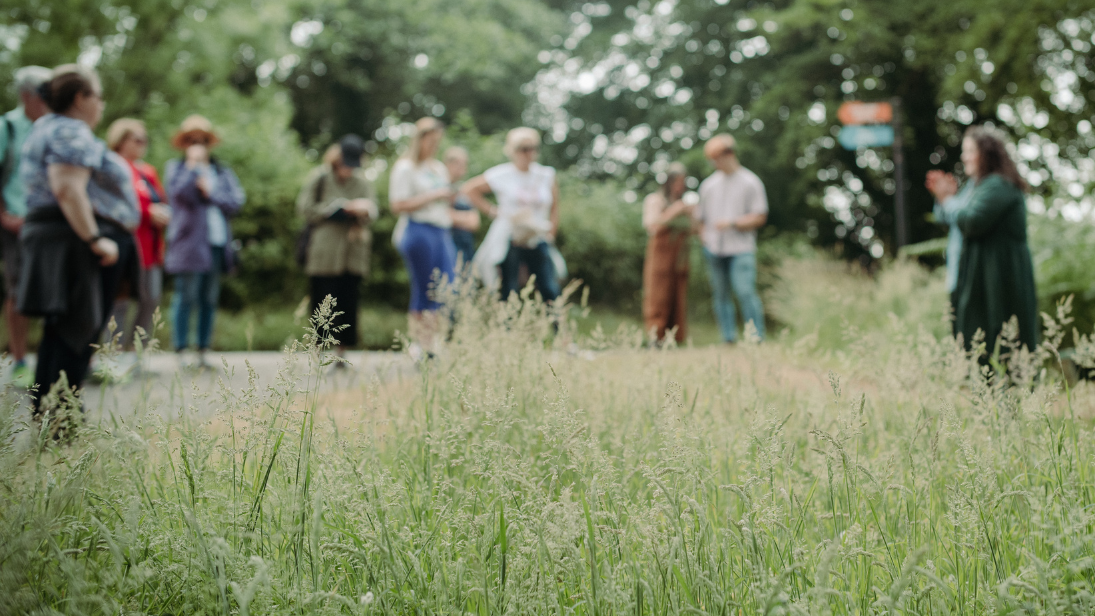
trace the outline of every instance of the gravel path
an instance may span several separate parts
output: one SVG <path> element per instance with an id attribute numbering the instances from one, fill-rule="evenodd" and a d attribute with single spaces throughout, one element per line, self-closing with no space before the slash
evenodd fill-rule
<path id="1" fill-rule="evenodd" d="M 219 408 L 225 387 L 235 393 L 244 392 L 249 385 L 248 364 L 255 373 L 256 384 L 260 389 L 276 384 L 279 370 L 286 366 L 287 355 L 279 352 L 227 352 L 209 354 L 208 359 L 213 368 L 205 370 L 181 368 L 174 353 L 159 353 L 148 359 L 148 367 L 141 375 L 116 384 L 85 384 L 83 395 L 89 422 L 108 420 L 112 413 L 131 416 L 135 413 L 153 412 L 169 420 L 177 419 L 184 414 L 195 419 L 208 418 Z M 417 369 L 407 355 L 390 352 L 358 351 L 345 354 L 349 364 L 345 369 L 324 368 L 323 391 L 355 390 L 374 380 L 392 380 L 415 374 Z M 306 357 L 296 356 L 290 359 L 293 368 L 286 373 L 294 375 L 296 386 L 304 386 L 307 370 Z M 10 395 L 23 391 L 9 389 L 10 365 L 4 365 L 0 385 Z M 33 366 L 33 355 L 28 362 Z"/>

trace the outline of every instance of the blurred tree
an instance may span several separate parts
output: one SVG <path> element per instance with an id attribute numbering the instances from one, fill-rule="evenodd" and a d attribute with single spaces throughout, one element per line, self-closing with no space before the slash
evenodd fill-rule
<path id="1" fill-rule="evenodd" d="M 0 11 L 0 73 L 31 63 L 51 65 L 78 59 L 101 70 L 108 102 L 106 123 L 123 115 L 147 119 L 154 140 L 149 159 L 159 165 L 173 154 L 166 141 L 183 116 L 196 111 L 211 117 L 226 137 L 219 153 L 238 171 L 251 197 L 235 228 L 244 245 L 241 276 L 229 285 L 227 304 L 300 297 L 305 286 L 290 258 L 298 224 L 292 205 L 300 178 L 325 145 L 343 132 L 356 131 L 374 141 L 372 174 L 384 196 L 387 164 L 409 134 L 406 120 L 436 114 L 455 124 L 448 140 L 472 146 L 475 166 L 499 160 L 497 135 L 518 123 L 531 122 L 546 132 L 545 162 L 566 170 L 569 217 L 582 230 L 562 230 L 560 242 L 573 260 L 572 271 L 612 288 L 605 301 L 622 296 L 601 269 L 609 253 L 636 268 L 643 243 L 605 225 L 583 225 L 617 204 L 607 193 L 615 190 L 629 213 L 671 159 L 683 159 L 698 179 L 710 171 L 697 146 L 713 132 L 727 130 L 739 137 L 743 161 L 765 179 L 773 207 L 770 230 L 802 230 L 822 243 L 839 243 L 849 257 L 866 256 L 889 240 L 892 226 L 892 158 L 888 149 L 846 152 L 835 146 L 835 111 L 842 101 L 903 98 L 913 240 L 942 234 L 924 219 L 932 204 L 920 181 L 928 167 L 955 168 L 961 132 L 968 124 L 991 121 L 1013 133 L 1023 171 L 1036 188 L 1030 207 L 1076 219 L 1091 213 L 1095 166 L 1092 162 L 1095 11 L 1081 0 L 1003 0 L 988 7 L 983 0 L 899 2 L 876 0 L 659 0 L 485 0 L 402 2 L 395 0 L 300 0 L 276 3 L 247 0 L 7 0 Z M 378 222 L 376 266 L 369 295 L 401 304 L 407 278 L 387 238 L 392 220 Z M 603 187 L 581 185 L 590 179 L 614 179 Z M 0 102 L 14 106 L 14 92 L 3 90 Z"/>
<path id="2" fill-rule="evenodd" d="M 695 146 L 715 132 L 728 131 L 739 137 L 742 160 L 765 180 L 773 207 L 770 223 L 779 229 L 804 231 L 823 242 L 841 242 L 848 256 L 879 254 L 892 232 L 893 162 L 889 148 L 848 152 L 836 147 L 836 109 L 843 100 L 887 100 L 898 96 L 903 102 L 912 239 L 921 240 L 941 233 L 926 220 L 933 204 L 921 181 L 929 167 L 956 167 L 962 129 L 973 123 L 994 122 L 1019 139 L 1018 155 L 1037 189 L 1032 208 L 1093 208 L 1089 195 L 1095 173 L 1088 162 L 1095 140 L 1091 125 L 1095 86 L 1091 49 L 1095 39 L 1095 13 L 1089 3 L 1071 0 L 993 2 L 991 11 L 979 0 L 960 0 L 901 3 L 879 0 L 828 1 L 792 0 L 770 3 L 742 0 L 640 2 L 622 7 L 607 3 L 575 5 L 570 34 L 540 56 L 546 67 L 536 76 L 532 111 L 554 144 L 550 155 L 564 165 L 574 164 L 587 176 L 618 175 L 634 189 L 646 189 L 671 159 L 683 159 L 699 178 L 710 172 Z"/>
<path id="3" fill-rule="evenodd" d="M 296 109 L 293 125 L 307 142 L 327 143 L 332 137 L 352 131 L 385 142 L 385 131 L 378 131 L 386 117 L 414 118 L 430 115 L 451 119 L 458 110 L 469 110 L 479 128 L 492 133 L 518 124 L 526 104 L 525 85 L 540 67 L 535 57 L 554 34 L 565 29 L 562 17 L 537 0 L 468 0 L 458 3 L 430 0 L 411 3 L 388 0 L 308 0 L 297 5 L 298 20 L 292 27 L 290 38 L 301 56 L 288 79 Z"/>

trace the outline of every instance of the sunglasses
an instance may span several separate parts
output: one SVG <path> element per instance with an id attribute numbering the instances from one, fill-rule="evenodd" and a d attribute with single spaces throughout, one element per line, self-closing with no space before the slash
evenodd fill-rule
<path id="1" fill-rule="evenodd" d="M 525 154 L 532 153 L 537 153 L 541 150 L 539 146 L 522 146 L 517 149 L 517 152 Z"/>

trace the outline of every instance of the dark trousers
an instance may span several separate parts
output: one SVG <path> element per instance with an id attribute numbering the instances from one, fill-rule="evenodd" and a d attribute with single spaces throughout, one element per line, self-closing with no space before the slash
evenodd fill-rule
<path id="1" fill-rule="evenodd" d="M 361 276 L 353 274 L 344 274 L 333 276 L 314 276 L 310 277 L 311 310 L 310 317 L 314 316 L 316 310 L 328 294 L 336 301 L 333 311 L 343 313 L 336 316 L 331 324 L 332 330 L 345 326 L 345 329 L 331 335 L 338 341 L 339 346 L 356 347 L 358 343 L 358 306 L 360 291 Z"/>
<path id="2" fill-rule="evenodd" d="M 62 372 L 66 375 L 69 388 L 78 388 L 86 376 L 94 350 L 91 344 L 99 339 L 98 333 L 83 348 L 74 348 L 64 341 L 57 330 L 57 325 L 64 316 L 49 316 L 44 318 L 42 339 L 39 346 L 35 377 L 36 390 L 32 395 L 35 414 L 42 412 L 40 406 L 42 397 L 49 393 L 50 387 L 59 379 Z M 98 268 L 102 293 L 102 314 L 105 318 L 100 325 L 100 332 L 109 320 L 114 303 L 126 273 L 133 269 L 134 260 L 138 258 L 132 235 L 111 233 L 104 229 L 104 234 L 117 242 L 119 251 L 119 259 L 113 266 Z"/>
<path id="3" fill-rule="evenodd" d="M 550 302 L 556 299 L 560 293 L 559 286 L 553 263 L 549 254 L 549 244 L 542 241 L 538 246 L 531 248 L 525 248 L 512 245 L 505 259 L 501 265 L 501 285 L 502 299 L 506 300 L 513 293 L 519 293 L 519 279 L 520 265 L 524 262 L 530 276 L 535 275 L 534 286 L 545 302 Z"/>

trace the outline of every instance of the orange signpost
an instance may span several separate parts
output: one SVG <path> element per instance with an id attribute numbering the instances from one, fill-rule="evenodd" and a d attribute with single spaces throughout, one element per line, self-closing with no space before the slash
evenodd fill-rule
<path id="1" fill-rule="evenodd" d="M 838 108 L 837 117 L 844 126 L 839 133 L 839 141 L 844 148 L 850 150 L 873 147 L 893 147 L 894 177 L 895 248 L 900 248 L 908 243 L 908 233 L 905 208 L 905 191 L 903 137 L 900 113 L 895 113 L 895 106 L 900 112 L 901 98 L 895 98 L 890 102 L 876 102 L 846 101 Z"/>
<path id="2" fill-rule="evenodd" d="M 838 110 L 837 117 L 843 125 L 888 124 L 893 121 L 893 106 L 890 102 L 869 103 L 854 101 L 849 101 L 842 104 Z"/>

